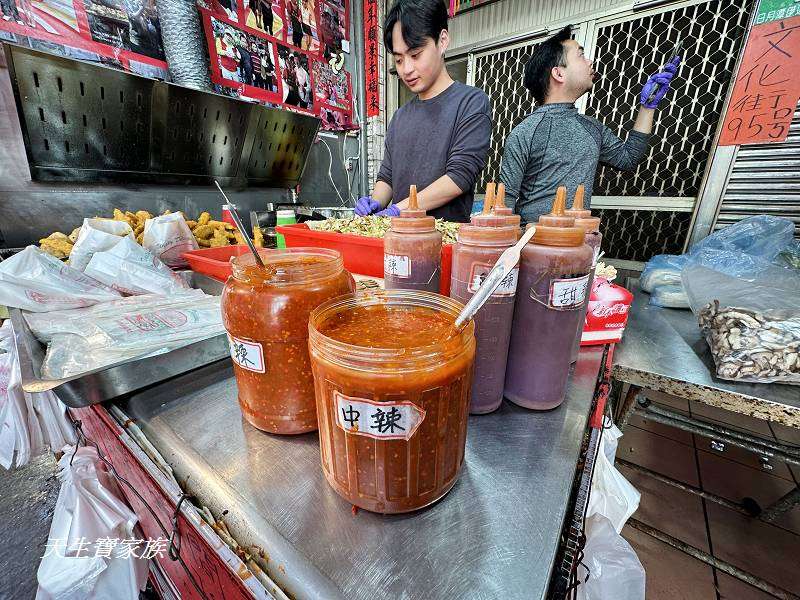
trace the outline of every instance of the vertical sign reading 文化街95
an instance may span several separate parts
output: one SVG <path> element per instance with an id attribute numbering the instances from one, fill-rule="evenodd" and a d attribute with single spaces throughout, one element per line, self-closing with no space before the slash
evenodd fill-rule
<path id="1" fill-rule="evenodd" d="M 796 76 L 800 68 L 800 3 L 789 0 L 761 0 L 756 15 L 737 75 L 723 125 L 719 146 L 782 142 L 786 140 L 800 94 L 800 77 Z"/>

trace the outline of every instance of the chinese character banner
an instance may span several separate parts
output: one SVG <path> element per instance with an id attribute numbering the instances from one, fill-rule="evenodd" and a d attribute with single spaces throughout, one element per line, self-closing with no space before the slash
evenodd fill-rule
<path id="1" fill-rule="evenodd" d="M 756 25 L 752 28 L 732 92 L 719 143 L 722 146 L 781 142 L 786 140 L 800 94 L 800 79 L 796 76 L 800 65 L 800 15 Z"/>

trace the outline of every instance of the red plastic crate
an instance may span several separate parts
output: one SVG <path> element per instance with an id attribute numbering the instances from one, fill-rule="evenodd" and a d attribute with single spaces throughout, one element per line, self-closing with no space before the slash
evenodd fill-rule
<path id="1" fill-rule="evenodd" d="M 342 254 L 345 268 L 352 273 L 372 277 L 383 278 L 384 272 L 383 258 L 384 250 L 383 239 L 357 235 L 312 230 L 305 224 L 280 225 L 275 229 L 284 236 L 287 247 L 317 247 L 337 250 Z M 446 244 L 442 248 L 440 291 L 442 295 L 449 296 L 452 261 L 452 245 Z"/>
<path id="2" fill-rule="evenodd" d="M 231 257 L 247 254 L 250 251 L 246 245 L 233 245 L 213 248 L 203 248 L 183 253 L 182 256 L 189 263 L 189 267 L 195 272 L 207 275 L 221 281 L 226 281 L 232 272 L 231 266 L 229 261 Z"/>

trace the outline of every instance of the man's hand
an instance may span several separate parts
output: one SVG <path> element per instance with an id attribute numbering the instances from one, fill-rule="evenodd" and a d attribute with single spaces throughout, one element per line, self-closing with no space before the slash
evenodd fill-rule
<path id="1" fill-rule="evenodd" d="M 355 214 L 359 216 L 365 216 L 373 214 L 381 208 L 381 205 L 369 196 L 359 198 L 355 206 Z"/>
<path id="2" fill-rule="evenodd" d="M 676 72 L 681 60 L 681 56 L 676 56 L 664 67 L 662 71 L 650 76 L 643 88 L 640 95 L 640 102 L 643 107 L 650 109 L 655 109 L 661 100 L 663 99 L 670 87 L 670 83 Z"/>
<path id="3" fill-rule="evenodd" d="M 376 216 L 394 217 L 400 216 L 400 210 L 397 205 L 393 204 L 381 211 L 377 213 L 376 212 Z"/>

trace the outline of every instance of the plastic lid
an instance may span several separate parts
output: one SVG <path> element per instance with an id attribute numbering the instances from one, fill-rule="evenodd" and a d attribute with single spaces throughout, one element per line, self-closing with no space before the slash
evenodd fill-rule
<path id="1" fill-rule="evenodd" d="M 584 209 L 585 186 L 582 184 L 577 187 L 572 208 L 565 210 L 566 214 L 577 219 L 582 218 L 587 218 L 592 217 L 591 211 L 587 209 Z"/>
<path id="2" fill-rule="evenodd" d="M 431 216 L 427 216 L 424 209 L 419 208 L 417 196 L 416 185 L 410 185 L 409 202 L 408 208 L 401 209 L 399 217 L 391 217 L 391 230 L 398 232 L 422 232 L 435 231 L 435 218 Z"/>
<path id="3" fill-rule="evenodd" d="M 460 226 L 457 238 L 459 243 L 468 245 L 489 246 L 493 247 L 500 246 L 510 246 L 515 244 L 519 237 L 519 228 L 512 226 L 503 226 L 489 227 L 471 224 L 465 225 Z"/>
<path id="4" fill-rule="evenodd" d="M 575 218 L 575 226 L 580 227 L 587 233 L 599 231 L 601 221 L 601 217 L 588 217 L 584 218 Z M 589 210 L 584 212 L 590 212 Z"/>
<path id="5" fill-rule="evenodd" d="M 552 212 L 548 215 L 542 215 L 536 227 L 536 231 L 533 237 L 533 243 L 541 245 L 552 246 L 571 247 L 584 245 L 585 229 L 575 226 L 575 218 L 565 215 L 566 193 L 566 187 L 559 187 L 554 202 Z"/>
<path id="6" fill-rule="evenodd" d="M 291 209 L 281 209 L 277 211 L 277 217 L 280 218 L 291 218 L 295 217 L 295 211 Z"/>
<path id="7" fill-rule="evenodd" d="M 495 182 L 489 182 L 487 186 L 483 209 L 482 213 L 471 216 L 471 224 L 483 227 L 500 227 L 507 224 L 504 217 L 491 212 L 496 203 L 495 186 Z"/>
<path id="8" fill-rule="evenodd" d="M 514 215 L 513 210 L 505 205 L 505 196 L 506 192 L 504 183 L 499 183 L 497 193 L 493 210 L 496 215 L 512 216 Z"/>

